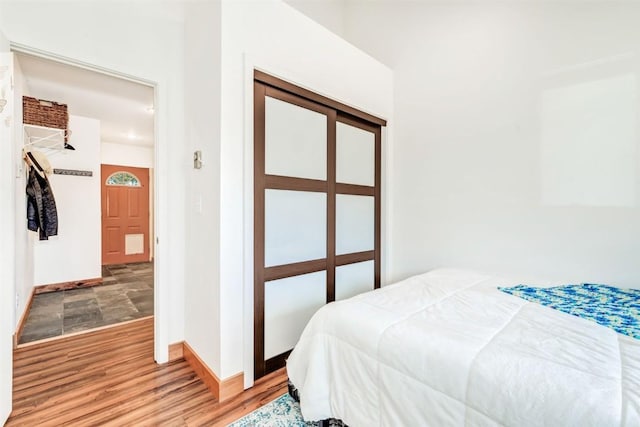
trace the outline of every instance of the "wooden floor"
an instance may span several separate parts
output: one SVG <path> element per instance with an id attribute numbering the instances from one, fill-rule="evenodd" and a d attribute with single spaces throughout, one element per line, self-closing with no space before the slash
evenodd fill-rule
<path id="1" fill-rule="evenodd" d="M 6 426 L 98 426 L 224 426 L 286 392 L 286 373 L 280 370 L 256 382 L 255 386 L 236 397 L 220 404 L 183 359 L 159 366 L 153 361 L 153 318 L 146 318 L 100 330 L 30 345 L 14 350 L 14 389 L 13 412 Z"/>

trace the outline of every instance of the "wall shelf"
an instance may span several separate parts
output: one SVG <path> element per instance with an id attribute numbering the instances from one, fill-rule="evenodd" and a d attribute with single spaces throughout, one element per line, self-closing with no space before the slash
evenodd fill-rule
<path id="1" fill-rule="evenodd" d="M 24 131 L 25 147 L 34 147 L 53 150 L 63 150 L 65 147 L 65 138 L 67 131 L 66 129 L 51 128 L 47 127 L 29 124 L 23 124 Z"/>

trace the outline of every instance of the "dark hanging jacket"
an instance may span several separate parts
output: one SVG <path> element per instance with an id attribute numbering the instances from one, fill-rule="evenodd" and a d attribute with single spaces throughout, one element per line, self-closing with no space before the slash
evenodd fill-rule
<path id="1" fill-rule="evenodd" d="M 48 237 L 57 235 L 58 229 L 58 223 L 57 210 L 53 193 L 47 178 L 40 176 L 31 166 L 26 188 L 27 200 L 27 215 L 28 229 L 32 231 L 39 231 L 39 240 L 48 240 Z"/>

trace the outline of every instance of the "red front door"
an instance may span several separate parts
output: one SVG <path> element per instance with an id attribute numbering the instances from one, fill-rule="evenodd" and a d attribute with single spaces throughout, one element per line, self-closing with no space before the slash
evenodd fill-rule
<path id="1" fill-rule="evenodd" d="M 149 169 L 102 164 L 101 174 L 102 190 L 102 264 L 105 265 L 149 261 Z"/>

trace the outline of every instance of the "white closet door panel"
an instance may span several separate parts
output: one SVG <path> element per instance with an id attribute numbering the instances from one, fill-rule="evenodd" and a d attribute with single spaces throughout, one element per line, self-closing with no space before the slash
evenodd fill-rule
<path id="1" fill-rule="evenodd" d="M 336 300 L 340 300 L 348 298 L 364 292 L 370 291 L 374 289 L 374 260 L 335 267 L 335 296 Z"/>
<path id="2" fill-rule="evenodd" d="M 353 126 L 339 122 L 336 122 L 336 181 L 340 183 L 354 184 L 371 186 L 375 186 L 375 134 Z"/>
<path id="3" fill-rule="evenodd" d="M 326 158 L 327 148 L 327 116 L 271 97 L 265 97 L 265 174 L 279 175 L 313 179 L 326 180 L 326 174 L 327 162 Z"/>
<path id="4" fill-rule="evenodd" d="M 265 190 L 265 267 L 317 259 L 326 258 L 326 193 L 280 190 Z"/>
<path id="5" fill-rule="evenodd" d="M 342 254 L 372 250 L 374 249 L 374 197 L 370 196 L 347 195 L 339 194 L 336 197 L 336 254 Z"/>
<path id="6" fill-rule="evenodd" d="M 278 355 L 294 347 L 307 323 L 315 312 L 326 303 L 326 270 L 272 281 L 265 283 L 265 316 L 264 320 L 265 328 L 264 354 L 265 360 Z"/>

